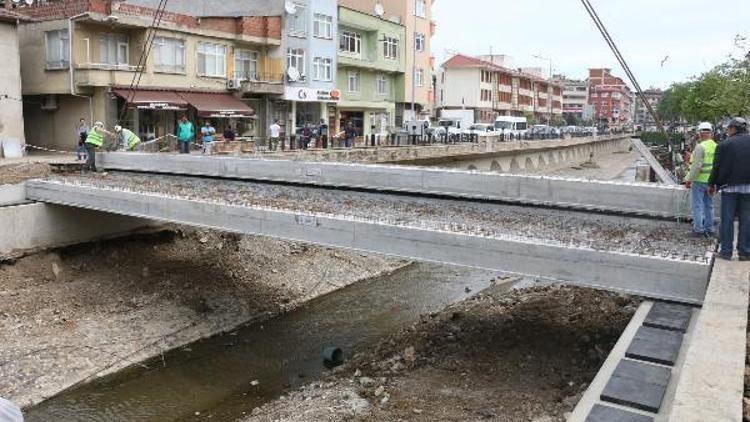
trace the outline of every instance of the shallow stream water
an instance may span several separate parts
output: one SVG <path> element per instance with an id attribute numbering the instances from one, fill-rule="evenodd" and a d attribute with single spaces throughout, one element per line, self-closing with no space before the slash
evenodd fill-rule
<path id="1" fill-rule="evenodd" d="M 313 300 L 299 309 L 265 322 L 246 326 L 230 333 L 212 337 L 178 349 L 134 367 L 58 395 L 29 410 L 26 415 L 27 422 L 158 421 L 232 421 L 251 413 L 252 409 L 277 398 L 291 389 L 297 388 L 318 378 L 327 370 L 322 361 L 322 351 L 330 345 L 343 349 L 345 357 L 373 345 L 381 338 L 417 321 L 420 315 L 440 310 L 492 285 L 490 280 L 499 274 L 479 270 L 418 262 L 392 274 L 364 281 Z"/>

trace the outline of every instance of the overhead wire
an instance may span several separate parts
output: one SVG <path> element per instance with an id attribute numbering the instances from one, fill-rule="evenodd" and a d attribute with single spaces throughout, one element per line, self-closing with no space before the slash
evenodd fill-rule
<path id="1" fill-rule="evenodd" d="M 152 22 L 147 32 L 146 37 L 145 44 L 138 61 L 135 72 L 127 91 L 126 99 L 126 104 L 131 103 L 134 99 L 142 78 L 156 35 L 157 30 L 160 26 L 168 1 L 169 0 L 161 0 L 155 10 Z M 122 121 L 127 111 L 127 105 L 121 112 L 118 120 Z"/>

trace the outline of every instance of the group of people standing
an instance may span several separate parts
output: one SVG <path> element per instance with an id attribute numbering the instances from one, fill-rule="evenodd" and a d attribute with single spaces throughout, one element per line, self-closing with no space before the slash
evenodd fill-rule
<path id="1" fill-rule="evenodd" d="M 77 160 L 85 160 L 84 171 L 91 171 L 96 172 L 96 149 L 103 147 L 106 134 L 116 139 L 117 150 L 123 151 L 128 150 L 134 150 L 140 142 L 140 138 L 132 131 L 119 125 L 114 126 L 114 133 L 106 130 L 102 122 L 96 122 L 90 128 L 85 119 L 81 118 L 77 127 L 76 132 L 78 139 L 78 146 L 76 150 Z"/>
<path id="2" fill-rule="evenodd" d="M 187 118 L 184 114 L 177 123 L 175 131 L 175 136 L 177 137 L 180 153 L 189 154 L 191 144 L 195 141 L 196 135 L 196 130 L 194 125 Z M 208 119 L 200 129 L 200 137 L 203 154 L 210 154 L 213 143 L 216 139 L 217 130 Z M 223 131 L 222 136 L 224 141 L 234 141 L 236 138 L 236 131 L 228 124 Z"/>
<path id="3" fill-rule="evenodd" d="M 692 202 L 693 224 L 692 236 L 716 236 L 715 225 L 714 195 L 719 192 L 721 196 L 721 206 L 719 232 L 720 246 L 719 259 L 731 260 L 734 254 L 735 220 L 739 220 L 739 230 L 736 249 L 740 261 L 750 261 L 750 134 L 748 134 L 748 122 L 742 118 L 734 118 L 729 122 L 726 130 L 727 138 L 719 143 L 713 139 L 713 126 L 709 123 L 701 123 L 698 128 L 699 139 L 690 157 L 690 170 L 684 181 L 685 186 L 691 190 Z"/>
<path id="4" fill-rule="evenodd" d="M 328 148 L 334 146 L 332 141 L 329 142 L 329 126 L 322 118 L 317 126 L 308 122 L 302 127 L 295 141 L 297 149 L 307 149 L 311 146 L 318 148 Z M 340 139 L 342 144 L 336 146 L 349 148 L 353 147 L 356 139 L 360 134 L 356 127 L 351 121 L 348 121 L 341 132 L 337 133 L 334 138 Z M 268 151 L 274 151 L 279 148 L 284 149 L 284 141 L 281 137 L 281 127 L 277 118 L 269 127 L 269 134 Z"/>

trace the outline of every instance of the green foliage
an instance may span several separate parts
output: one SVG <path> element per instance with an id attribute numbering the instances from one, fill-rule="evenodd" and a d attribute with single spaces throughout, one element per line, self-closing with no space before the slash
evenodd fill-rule
<path id="1" fill-rule="evenodd" d="M 666 122 L 686 121 L 690 123 L 705 121 L 716 123 L 726 117 L 750 115 L 750 62 L 750 58 L 743 59 L 732 59 L 688 82 L 673 84 L 664 94 L 658 108 L 659 115 Z"/>
<path id="2" fill-rule="evenodd" d="M 640 139 L 645 143 L 654 145 L 661 144 L 665 144 L 667 141 L 667 135 L 662 132 L 642 132 L 640 135 Z M 673 143 L 681 140 L 681 135 L 676 133 L 669 133 L 669 137 L 671 138 Z"/>
<path id="3" fill-rule="evenodd" d="M 533 125 L 538 124 L 538 121 L 533 112 L 524 112 L 524 118 L 525 116 L 529 125 Z"/>

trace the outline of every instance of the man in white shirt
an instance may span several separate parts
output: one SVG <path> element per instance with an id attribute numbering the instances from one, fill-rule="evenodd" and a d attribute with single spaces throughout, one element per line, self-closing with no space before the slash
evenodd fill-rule
<path id="1" fill-rule="evenodd" d="M 273 124 L 271 124 L 269 128 L 270 132 L 270 138 L 268 148 L 269 146 L 269 151 L 274 151 L 279 142 L 281 128 L 278 123 L 278 119 L 275 119 Z"/>

